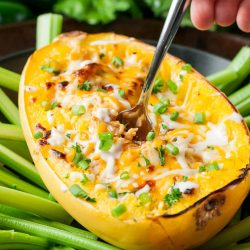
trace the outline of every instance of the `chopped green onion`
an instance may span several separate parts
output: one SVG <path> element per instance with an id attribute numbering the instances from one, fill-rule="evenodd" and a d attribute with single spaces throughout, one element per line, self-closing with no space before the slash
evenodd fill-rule
<path id="1" fill-rule="evenodd" d="M 56 101 L 52 103 L 50 109 L 52 110 L 59 106 L 59 103 Z"/>
<path id="2" fill-rule="evenodd" d="M 89 168 L 89 166 L 90 160 L 88 159 L 83 159 L 81 160 L 77 163 L 77 165 L 78 167 L 85 170 Z"/>
<path id="3" fill-rule="evenodd" d="M 43 133 L 40 131 L 36 131 L 34 134 L 34 138 L 37 139 L 39 139 L 43 137 Z"/>
<path id="4" fill-rule="evenodd" d="M 182 181 L 185 182 L 189 179 L 188 178 L 187 176 L 182 176 Z"/>
<path id="5" fill-rule="evenodd" d="M 179 150 L 178 147 L 174 146 L 176 145 L 171 144 L 167 144 L 166 146 L 166 150 L 171 154 L 176 156 L 177 155 L 179 154 Z"/>
<path id="6" fill-rule="evenodd" d="M 106 133 L 100 133 L 99 136 L 100 142 L 99 149 L 103 150 L 104 151 L 109 151 L 111 148 L 113 144 L 113 137 L 112 133 L 108 132 L 104 132 Z"/>
<path id="7" fill-rule="evenodd" d="M 88 196 L 87 192 L 82 189 L 78 184 L 76 184 L 72 185 L 69 189 L 69 190 L 72 194 L 73 195 L 78 198 L 82 198 L 86 200 L 87 201 L 92 202 L 96 202 L 95 198 L 92 198 Z"/>
<path id="8" fill-rule="evenodd" d="M 166 123 L 162 123 L 161 125 L 163 129 L 166 129 L 164 130 L 168 129 L 168 127 Z"/>
<path id="9" fill-rule="evenodd" d="M 97 92 L 101 92 L 106 93 L 108 91 L 102 88 L 97 88 Z"/>
<path id="10" fill-rule="evenodd" d="M 168 107 L 170 104 L 170 102 L 168 98 L 162 98 L 159 103 L 155 104 L 157 105 L 154 105 L 153 109 L 154 113 L 158 114 L 162 114 L 165 113 L 168 108 Z"/>
<path id="11" fill-rule="evenodd" d="M 165 155 L 166 149 L 164 148 L 163 147 L 161 144 L 159 148 L 154 148 L 156 149 L 158 153 L 161 166 L 164 166 L 165 164 Z"/>
<path id="12" fill-rule="evenodd" d="M 144 205 L 150 202 L 151 200 L 150 194 L 148 192 L 144 192 L 139 195 L 140 204 Z"/>
<path id="13" fill-rule="evenodd" d="M 173 94 L 177 94 L 178 92 L 178 87 L 176 83 L 171 80 L 170 79 L 167 83 L 168 87 Z"/>
<path id="14" fill-rule="evenodd" d="M 171 192 L 165 196 L 164 201 L 168 203 L 169 207 L 173 206 L 175 203 L 179 201 L 182 196 L 182 194 L 179 189 L 180 188 L 173 188 L 172 186 L 171 191 Z"/>
<path id="15" fill-rule="evenodd" d="M 52 68 L 51 63 L 46 63 L 42 65 L 41 65 L 40 69 L 43 71 L 54 74 L 54 75 L 58 75 L 60 72 L 60 70 L 55 67 L 53 67 Z"/>
<path id="16" fill-rule="evenodd" d="M 123 65 L 123 63 L 122 59 L 117 56 L 115 56 L 112 60 L 112 62 L 111 62 L 114 66 L 118 68 L 119 67 Z"/>
<path id="17" fill-rule="evenodd" d="M 219 170 L 220 169 L 218 163 L 216 162 L 212 162 L 214 163 L 210 163 L 206 165 L 206 169 L 209 171 L 215 170 Z"/>
<path id="18" fill-rule="evenodd" d="M 155 80 L 154 86 L 152 90 L 152 93 L 156 94 L 157 93 L 162 91 L 164 87 L 164 83 L 162 79 L 159 77 Z"/>
<path id="19" fill-rule="evenodd" d="M 38 49 L 52 42 L 52 41 L 55 37 L 61 33 L 62 29 L 63 18 L 62 15 L 56 14 L 49 13 L 38 16 L 37 20 L 36 35 L 36 48 Z"/>
<path id="20" fill-rule="evenodd" d="M 71 110 L 73 115 L 78 116 L 82 115 L 86 113 L 86 109 L 85 106 L 81 105 L 73 105 Z"/>
<path id="21" fill-rule="evenodd" d="M 89 182 L 89 179 L 86 174 L 83 174 L 83 177 L 81 181 L 82 184 L 87 184 L 85 183 Z"/>
<path id="22" fill-rule="evenodd" d="M 91 83 L 92 85 L 91 81 L 87 81 L 89 80 L 85 81 L 84 83 L 78 85 L 77 88 L 81 90 L 89 91 L 91 88 Z"/>
<path id="23" fill-rule="evenodd" d="M 176 121 L 177 120 L 179 116 L 179 112 L 174 112 L 170 115 L 170 119 L 173 121 Z"/>
<path id="24" fill-rule="evenodd" d="M 117 199 L 115 198 L 118 198 L 118 195 L 116 190 L 111 190 L 109 192 L 108 191 L 109 197 Z"/>
<path id="25" fill-rule="evenodd" d="M 127 209 L 125 205 L 121 203 L 121 204 L 118 205 L 111 210 L 111 213 L 113 217 L 118 217 L 127 211 Z"/>
<path id="26" fill-rule="evenodd" d="M 125 95 L 125 91 L 121 89 L 119 89 L 118 92 L 119 96 L 123 98 Z"/>
<path id="27" fill-rule="evenodd" d="M 154 131 L 150 131 L 150 133 L 149 131 L 146 137 L 147 142 L 148 141 L 152 141 L 155 137 L 155 132 Z"/>
<path id="28" fill-rule="evenodd" d="M 18 74 L 9 70 L 5 69 L 1 67 L 0 68 L 0 86 L 2 86 L 9 89 L 16 91 L 18 91 L 19 87 L 19 84 L 21 76 Z"/>
<path id="29" fill-rule="evenodd" d="M 151 164 L 151 163 L 149 159 L 147 158 L 142 154 L 141 153 L 141 157 L 144 159 L 146 166 L 152 165 Z"/>
<path id="30" fill-rule="evenodd" d="M 66 137 L 70 139 L 71 138 L 71 134 L 70 133 L 66 133 Z"/>
<path id="31" fill-rule="evenodd" d="M 199 173 L 201 173 L 206 171 L 206 167 L 207 166 L 203 165 L 199 167 Z"/>
<path id="32" fill-rule="evenodd" d="M 81 146 L 80 148 L 79 144 L 76 143 L 76 145 L 72 147 L 75 148 L 75 155 L 73 159 L 73 163 L 77 165 L 83 158 L 83 153 L 82 155 Z"/>
<path id="33" fill-rule="evenodd" d="M 187 72 L 188 73 L 192 70 L 192 66 L 189 64 L 185 64 L 182 68 L 182 70 Z"/>
<path id="34" fill-rule="evenodd" d="M 130 176 L 128 172 L 129 171 L 125 171 L 121 173 L 120 176 L 121 181 L 122 180 L 126 180 L 130 178 Z"/>
<path id="35" fill-rule="evenodd" d="M 197 124 L 205 124 L 206 120 L 206 117 L 204 112 L 198 112 L 196 113 L 195 114 L 194 119 L 194 123 Z"/>

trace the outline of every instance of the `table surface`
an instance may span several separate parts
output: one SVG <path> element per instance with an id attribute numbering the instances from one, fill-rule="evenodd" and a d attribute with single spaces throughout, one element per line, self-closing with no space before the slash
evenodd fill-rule
<path id="1" fill-rule="evenodd" d="M 178 33 L 174 41 L 175 43 L 199 49 L 230 59 L 234 56 L 241 47 L 245 45 L 250 45 L 250 37 L 220 32 L 201 31 L 191 28 L 181 28 Z M 122 18 L 107 25 L 100 25 L 92 26 L 85 23 L 80 23 L 70 19 L 65 19 L 63 29 L 64 32 L 68 31 L 77 30 L 85 31 L 89 33 L 106 32 L 114 32 L 143 39 L 157 40 L 161 31 L 163 24 L 163 20 L 151 19 L 136 20 L 130 19 Z M 0 26 L 0 58 L 7 54 L 34 47 L 35 45 L 35 29 L 36 24 L 34 20 L 30 21 L 2 26 Z"/>

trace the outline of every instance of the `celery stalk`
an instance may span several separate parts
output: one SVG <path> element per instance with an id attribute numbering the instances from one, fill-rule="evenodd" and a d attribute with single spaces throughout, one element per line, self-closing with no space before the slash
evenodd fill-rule
<path id="1" fill-rule="evenodd" d="M 9 121 L 14 124 L 20 125 L 19 113 L 17 108 L 16 106 L 9 97 L 5 94 L 1 88 L 0 89 L 0 110 L 8 120 Z"/>
<path id="2" fill-rule="evenodd" d="M 74 227 L 64 224 L 59 222 L 42 219 L 29 213 L 23 211 L 19 209 L 8 206 L 1 204 L 0 205 L 0 213 L 14 217 L 31 221 L 44 225 L 50 226 L 55 228 L 63 230 L 82 237 L 90 239 L 97 240 L 97 236 L 92 233 L 88 231 L 84 230 Z"/>
<path id="3" fill-rule="evenodd" d="M 21 179 L 17 178 L 14 176 L 8 173 L 0 168 L 0 179 L 2 183 L 6 186 L 10 188 L 13 188 L 17 190 L 32 194 L 44 198 L 48 198 L 48 196 L 49 194 L 43 190 L 33 185 L 26 182 Z"/>
<path id="4" fill-rule="evenodd" d="M 238 76 L 236 72 L 230 69 L 227 69 L 220 71 L 213 74 L 207 77 L 207 79 L 211 82 L 216 86 L 220 88 L 220 86 L 224 86 L 237 79 Z"/>
<path id="5" fill-rule="evenodd" d="M 8 70 L 1 67 L 0 68 L 0 86 L 2 86 L 9 89 L 16 91 L 18 91 L 19 87 L 20 77 L 20 75 L 11 71 Z"/>
<path id="6" fill-rule="evenodd" d="M 15 207 L 38 215 L 45 218 L 61 222 L 66 224 L 71 223 L 72 219 L 71 216 L 66 213 L 66 212 L 59 204 L 43 198 L 30 194 L 0 186 L 0 203 L 9 206 Z"/>
<path id="7" fill-rule="evenodd" d="M 4 163 L 6 165 L 13 170 L 24 176 L 31 181 L 41 187 L 45 189 L 47 189 L 46 188 L 35 168 L 34 165 L 14 152 L 12 151 L 0 144 L 0 162 Z"/>
<path id="8" fill-rule="evenodd" d="M 56 14 L 49 13 L 38 16 L 37 20 L 36 37 L 36 48 L 38 49 L 42 47 L 51 43 L 54 38 L 61 33 L 62 29 L 63 18 L 62 15 Z"/>
<path id="9" fill-rule="evenodd" d="M 249 129 L 250 129 L 250 115 L 243 118 L 245 119 L 245 120 Z"/>
<path id="10" fill-rule="evenodd" d="M 0 139 L 6 139 L 10 140 L 23 141 L 25 140 L 23 135 L 21 127 L 17 125 L 2 123 L 0 123 Z"/>
<path id="11" fill-rule="evenodd" d="M 75 248 L 79 249 L 96 250 L 118 250 L 119 248 L 109 245 L 105 243 L 81 237 L 55 228 L 28 221 L 12 217 L 6 215 L 0 214 L 0 227 L 8 228 L 12 228 L 15 230 L 27 233 L 30 233 L 34 235 L 46 238 L 50 241 L 69 246 Z"/>
<path id="12" fill-rule="evenodd" d="M 227 246 L 233 243 L 237 242 L 246 238 L 250 235 L 250 216 L 232 226 L 228 227 L 222 231 L 213 238 L 203 245 L 201 249 L 203 250 L 220 248 L 227 249 L 222 247 Z"/>
<path id="13" fill-rule="evenodd" d="M 236 106 L 237 110 L 238 109 L 242 116 L 245 116 L 250 115 L 250 98 L 248 98 L 244 100 L 237 105 Z"/>
<path id="14" fill-rule="evenodd" d="M 47 247 L 43 247 L 26 243 L 5 243 L 0 245 L 0 250 L 45 250 L 49 249 Z"/>
<path id="15" fill-rule="evenodd" d="M 250 98 L 250 83 L 245 86 L 241 88 L 229 96 L 229 100 L 235 105 L 236 105 L 248 98 Z"/>

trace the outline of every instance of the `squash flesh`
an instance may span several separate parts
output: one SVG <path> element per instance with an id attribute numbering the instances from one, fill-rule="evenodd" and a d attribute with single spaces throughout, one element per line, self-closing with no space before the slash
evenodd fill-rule
<path id="1" fill-rule="evenodd" d="M 83 186 L 90 196 L 96 198 L 97 203 L 91 204 L 81 201 L 75 205 L 68 205 L 64 200 L 76 202 L 70 193 L 59 191 L 62 184 L 68 187 L 75 183 L 79 183 L 80 178 L 72 179 L 65 177 L 72 172 L 83 172 L 71 164 L 74 152 L 69 148 L 65 148 L 66 143 L 52 148 L 67 154 L 67 161 L 54 157 L 50 152 L 51 146 L 47 145 L 37 148 L 37 144 L 32 137 L 35 131 L 36 126 L 39 122 L 48 130 L 63 123 L 65 130 L 75 130 L 80 132 L 80 140 L 87 140 L 90 132 L 86 131 L 91 123 L 91 114 L 80 117 L 72 117 L 69 107 L 79 102 L 84 96 L 88 96 L 94 93 L 110 105 L 117 105 L 119 110 L 125 109 L 124 105 L 113 97 L 107 97 L 105 93 L 93 91 L 84 94 L 80 91 L 75 92 L 65 106 L 64 111 L 60 113 L 60 108 L 51 111 L 53 118 L 52 125 L 48 120 L 48 114 L 40 107 L 43 100 L 52 101 L 57 91 L 54 87 L 46 89 L 45 83 L 52 81 L 57 83 L 65 79 L 61 75 L 57 78 L 49 73 L 40 71 L 41 63 L 49 61 L 59 62 L 62 70 L 66 69 L 71 60 L 77 61 L 82 55 L 85 60 L 93 59 L 93 54 L 97 55 L 105 49 L 105 56 L 99 69 L 109 73 L 101 78 L 108 82 L 116 82 L 121 88 L 132 91 L 128 95 L 128 101 L 134 106 L 139 95 L 138 91 L 146 75 L 153 51 L 152 47 L 140 43 L 121 36 L 117 36 L 113 34 L 102 34 L 98 35 L 81 35 L 76 39 L 72 37 L 59 39 L 50 45 L 36 52 L 30 59 L 24 71 L 23 75 L 20 99 L 24 97 L 20 102 L 23 110 L 22 117 L 22 123 L 25 128 L 24 132 L 30 148 L 33 152 L 33 158 L 46 184 L 59 202 L 76 218 L 84 225 L 111 243 L 130 249 L 149 249 L 154 246 L 160 248 L 169 244 L 169 249 L 182 249 L 199 244 L 223 227 L 240 205 L 249 188 L 249 181 L 245 179 L 232 189 L 241 190 L 242 194 L 239 198 L 239 203 L 234 205 L 232 209 L 227 212 L 223 209 L 224 215 L 216 219 L 221 223 L 210 222 L 213 226 L 207 226 L 208 235 L 187 243 L 171 243 L 168 239 L 168 235 L 172 240 L 177 236 L 178 228 L 173 228 L 168 233 L 168 227 L 173 225 L 175 218 L 183 223 L 183 229 L 193 226 L 192 232 L 198 232 L 193 216 L 184 214 L 188 223 L 184 223 L 184 215 L 170 219 L 159 217 L 165 214 L 174 215 L 186 209 L 204 197 L 225 186 L 232 181 L 237 179 L 249 162 L 249 138 L 243 123 L 232 119 L 226 119 L 236 112 L 222 94 L 218 93 L 214 88 L 207 84 L 203 78 L 195 72 L 187 74 L 179 87 L 174 104 L 166 113 L 170 113 L 174 111 L 184 103 L 185 109 L 181 110 L 181 116 L 179 122 L 186 126 L 182 128 L 177 128 L 167 133 L 166 138 L 170 141 L 174 138 L 180 136 L 187 139 L 192 132 L 191 144 L 195 144 L 204 139 L 204 134 L 211 129 L 208 125 L 204 126 L 195 125 L 190 114 L 206 111 L 207 121 L 212 124 L 222 124 L 229 141 L 233 141 L 230 149 L 215 146 L 218 156 L 216 160 L 219 164 L 223 164 L 223 168 L 218 171 L 211 171 L 202 175 L 196 174 L 188 177 L 189 181 L 193 181 L 200 187 L 191 195 L 187 195 L 171 207 L 166 206 L 162 201 L 171 186 L 182 178 L 182 174 L 173 174 L 158 178 L 167 171 L 162 171 L 163 166 L 157 166 L 150 179 L 158 176 L 152 195 L 155 200 L 154 205 L 140 206 L 137 196 L 129 195 L 121 200 L 127 207 L 127 212 L 117 219 L 111 217 L 110 209 L 118 204 L 117 200 L 108 198 L 106 191 L 93 189 L 97 183 L 89 183 Z M 116 168 L 123 172 L 130 166 L 129 171 L 131 175 L 138 175 L 136 182 L 139 187 L 143 185 L 146 180 L 139 176 L 148 175 L 147 170 L 138 168 L 137 164 L 142 148 L 129 148 L 123 151 L 119 160 L 116 160 Z M 170 77 L 176 80 L 184 63 L 168 55 L 160 72 L 162 78 L 167 81 Z M 120 58 L 126 58 L 127 52 L 130 56 L 132 52 L 136 52 L 142 63 L 129 66 L 124 68 L 121 74 L 115 68 L 111 70 L 105 66 L 110 64 L 114 55 Z M 180 169 L 180 165 L 176 159 L 167 153 L 166 158 L 168 171 Z M 92 46 L 88 43 L 105 40 L 117 40 L 125 40 L 121 43 Z M 95 226 L 91 225 L 91 220 L 86 216 L 77 214 L 74 210 L 81 214 L 81 209 L 93 215 L 92 219 L 102 221 Z M 107 130 L 106 122 L 98 122 L 98 132 L 103 132 Z M 105 170 L 105 162 L 96 156 L 100 166 L 99 173 Z M 158 234 L 154 234 L 145 242 L 144 234 L 149 235 L 153 227 Z M 153 148 L 158 147 L 163 143 L 161 138 L 152 142 Z M 160 130 L 161 117 L 156 116 L 156 132 Z M 32 92 L 25 91 L 25 86 L 34 86 L 39 90 Z M 159 96 L 153 96 L 149 102 L 154 105 L 159 101 Z M 238 191 L 227 190 L 228 196 L 225 194 L 228 200 Z M 124 240 L 116 236 L 116 230 L 123 232 Z M 126 188 L 120 191 L 136 189 L 131 182 Z M 88 143 L 87 151 L 92 152 L 95 145 Z M 198 169 L 199 165 L 195 161 L 191 169 Z M 58 99 L 63 100 L 66 94 L 60 93 Z M 57 177 L 58 184 L 51 185 Z M 45 170 L 41 165 L 41 161 L 46 165 Z M 52 179 L 52 171 L 57 174 Z M 96 72 L 90 76 L 96 78 Z M 156 224 L 154 218 L 160 218 Z M 147 149 L 148 143 L 143 146 Z M 135 73 L 138 77 L 135 81 Z M 136 85 L 137 91 L 133 90 Z M 227 151 L 231 152 L 229 157 Z M 109 226 L 113 223 L 114 227 Z"/>

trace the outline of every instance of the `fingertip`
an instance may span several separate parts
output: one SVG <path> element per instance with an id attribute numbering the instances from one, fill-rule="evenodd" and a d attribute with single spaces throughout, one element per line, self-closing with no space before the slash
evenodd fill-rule
<path id="1" fill-rule="evenodd" d="M 246 32 L 250 32 L 250 0 L 244 0 L 241 4 L 237 14 L 237 19 L 236 19 L 238 26 L 242 31 Z"/>

